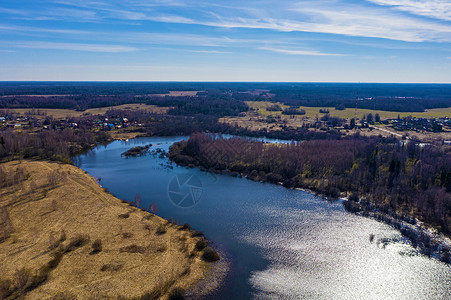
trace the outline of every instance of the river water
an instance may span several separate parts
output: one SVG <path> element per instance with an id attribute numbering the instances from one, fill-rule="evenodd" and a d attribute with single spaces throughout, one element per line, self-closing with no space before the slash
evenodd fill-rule
<path id="1" fill-rule="evenodd" d="M 188 223 L 194 228 L 201 231 L 223 251 L 231 262 L 231 270 L 220 290 L 208 298 L 215 299 L 451 299 L 451 266 L 420 255 L 404 241 L 399 232 L 387 225 L 346 212 L 340 201 L 327 201 L 306 191 L 292 190 L 276 185 L 251 181 L 243 178 L 208 173 L 171 164 L 168 159 L 153 155 L 131 158 L 122 158 L 120 154 L 134 146 L 152 144 L 151 150 L 159 148 L 168 151 L 170 144 L 188 137 L 155 137 L 113 142 L 107 146 L 100 146 L 76 159 L 76 163 L 94 177 L 101 178 L 100 184 L 121 199 L 134 200 L 136 194 L 141 194 L 142 206 L 147 208 L 152 201 L 158 206 L 158 215 L 175 219 L 181 224 Z M 372 243 L 369 238 L 372 233 L 375 237 Z"/>

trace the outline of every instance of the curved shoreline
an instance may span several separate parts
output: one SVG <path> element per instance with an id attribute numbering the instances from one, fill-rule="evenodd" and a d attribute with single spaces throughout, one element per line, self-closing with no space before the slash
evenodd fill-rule
<path id="1" fill-rule="evenodd" d="M 361 200 L 359 203 L 348 200 L 345 196 L 349 193 L 342 193 L 343 205 L 346 211 L 359 215 L 373 219 L 391 226 L 398 230 L 401 234 L 409 240 L 411 246 L 421 254 L 438 260 L 445 263 L 451 264 L 451 239 L 436 231 L 417 219 L 408 218 L 392 213 L 383 211 L 376 206 L 368 202 Z M 238 176 L 243 177 L 249 180 L 265 183 L 269 183 L 284 186 L 285 188 L 303 190 L 325 198 L 330 198 L 324 193 L 307 188 L 291 187 L 285 187 L 282 182 L 278 182 L 262 181 L 252 177 L 243 172 L 235 172 L 228 170 L 207 169 L 201 166 L 182 164 L 174 160 L 170 160 L 181 166 L 192 168 L 198 168 L 202 171 L 211 173 L 228 175 L 236 177 Z M 350 203 L 348 206 L 346 203 Z"/>
<path id="2" fill-rule="evenodd" d="M 23 170 L 23 177 L 12 185 L 0 191 L 0 209 L 9 216 L 10 236 L 1 236 L 0 247 L 1 283 L 8 283 L 6 294 L 4 289 L 0 290 L 0 298 L 10 299 L 18 296 L 21 291 L 13 279 L 19 271 L 32 277 L 25 286 L 26 296 L 31 299 L 40 299 L 62 294 L 69 298 L 76 294 L 81 299 L 87 299 L 94 295 L 100 298 L 115 298 L 120 296 L 139 297 L 152 294 L 164 299 L 176 289 L 188 290 L 207 277 L 210 264 L 202 259 L 202 249 L 197 247 L 197 242 L 205 238 L 188 226 L 180 226 L 160 217 L 131 206 L 112 195 L 102 188 L 94 177 L 81 169 L 71 165 L 52 162 L 23 160 L 22 162 L 8 162 L 0 166 L 4 170 L 9 174 L 18 173 L 18 169 Z M 90 251 L 95 243 L 101 245 L 96 252 Z M 59 253 L 58 260 L 51 259 Z M 68 288 L 66 282 L 73 282 Z M 80 278 L 77 274 L 84 274 Z"/>

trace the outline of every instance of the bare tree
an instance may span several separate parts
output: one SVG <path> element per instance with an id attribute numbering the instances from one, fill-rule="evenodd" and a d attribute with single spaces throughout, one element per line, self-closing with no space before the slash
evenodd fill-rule
<path id="1" fill-rule="evenodd" d="M 0 211 L 0 218 L 1 216 L 0 223 L 0 229 L 2 232 L 3 236 L 3 240 L 6 240 L 11 234 L 13 230 L 12 224 L 11 221 L 8 210 L 6 206 L 3 206 Z"/>
<path id="2" fill-rule="evenodd" d="M 135 201 L 134 199 L 135 205 L 136 207 L 140 208 L 141 206 L 142 201 L 141 198 L 140 194 L 136 194 L 135 197 Z"/>
<path id="3" fill-rule="evenodd" d="M 149 206 L 149 212 L 153 213 L 151 214 L 156 214 L 158 211 L 158 207 L 155 202 L 152 202 Z"/>

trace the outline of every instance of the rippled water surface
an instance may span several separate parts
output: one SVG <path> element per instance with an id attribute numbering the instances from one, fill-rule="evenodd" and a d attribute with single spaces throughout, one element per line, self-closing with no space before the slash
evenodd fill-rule
<path id="1" fill-rule="evenodd" d="M 116 141 L 105 147 L 99 147 L 78 158 L 78 165 L 93 176 L 101 178 L 101 184 L 118 197 L 130 201 L 139 193 L 143 200 L 143 207 L 148 207 L 151 202 L 155 202 L 159 209 L 158 214 L 167 218 L 175 218 L 181 223 L 189 223 L 196 229 L 204 232 L 230 258 L 232 267 L 223 287 L 211 299 L 412 299 L 451 299 L 451 267 L 442 263 L 417 254 L 411 247 L 404 242 L 399 232 L 382 223 L 345 212 L 340 201 L 330 202 L 304 191 L 287 189 L 276 185 L 261 183 L 225 175 L 217 175 L 172 165 L 167 159 L 151 155 L 126 159 L 121 157 L 121 153 L 137 145 L 153 144 L 152 149 L 160 148 L 167 150 L 172 143 L 185 138 L 181 137 L 139 138 L 128 142 Z M 174 195 L 191 195 L 179 205 Z M 180 191 L 173 187 L 183 183 L 185 177 L 191 185 L 180 185 Z M 370 234 L 376 235 L 373 242 L 368 241 Z"/>

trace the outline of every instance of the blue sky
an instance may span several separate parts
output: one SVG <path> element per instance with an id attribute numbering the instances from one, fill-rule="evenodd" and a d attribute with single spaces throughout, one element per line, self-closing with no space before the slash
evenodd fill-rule
<path id="1" fill-rule="evenodd" d="M 0 0 L 0 80 L 62 80 L 139 81 L 240 81 L 351 82 L 451 82 L 451 0 L 369 0 L 365 1 L 333 0 L 304 1 L 286 0 L 271 1 L 163 0 L 146 1 L 142 0 L 100 0 L 88 1 L 44 0 L 40 1 Z"/>

